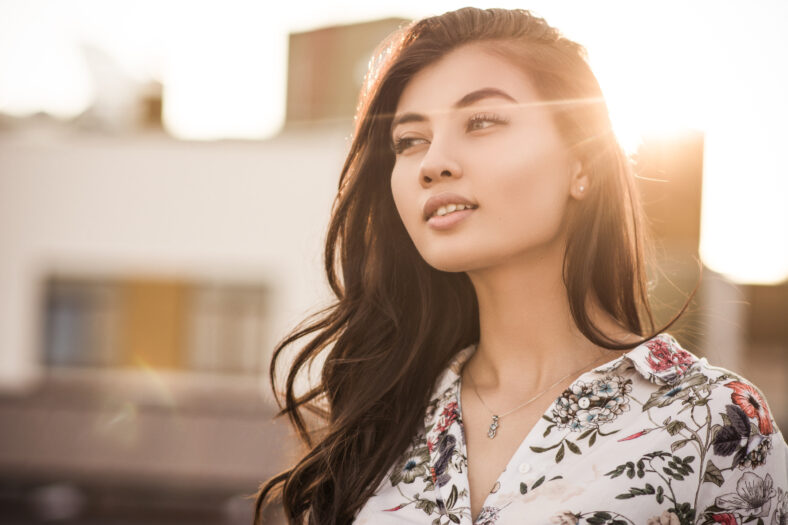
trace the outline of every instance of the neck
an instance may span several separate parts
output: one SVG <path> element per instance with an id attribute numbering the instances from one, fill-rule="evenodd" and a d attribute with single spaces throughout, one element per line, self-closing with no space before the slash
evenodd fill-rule
<path id="1" fill-rule="evenodd" d="M 531 254 L 507 261 L 494 267 L 468 273 L 477 294 L 480 319 L 480 338 L 477 350 L 466 365 L 478 389 L 494 395 L 499 392 L 523 396 L 546 387 L 566 374 L 586 364 L 588 369 L 621 356 L 620 351 L 608 350 L 589 341 L 577 328 L 572 317 L 566 291 L 561 274 L 562 250 L 547 248 L 537 255 Z M 587 302 L 590 319 L 605 333 L 628 342 L 639 340 L 638 336 L 624 329 L 592 300 Z"/>

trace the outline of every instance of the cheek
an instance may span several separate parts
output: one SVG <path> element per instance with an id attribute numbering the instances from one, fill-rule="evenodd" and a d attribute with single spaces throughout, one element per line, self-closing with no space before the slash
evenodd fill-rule
<path id="1" fill-rule="evenodd" d="M 536 203 L 546 200 L 553 201 L 564 192 L 564 187 L 568 173 L 565 152 L 561 145 L 542 136 L 532 134 L 514 135 L 509 140 L 493 145 L 494 149 L 483 156 L 487 159 L 495 159 L 490 165 L 490 173 L 497 174 L 496 179 L 497 193 L 522 202 Z"/>
<path id="2" fill-rule="evenodd" d="M 566 203 L 568 176 L 561 150 L 532 143 L 532 147 L 505 147 L 485 157 L 496 161 L 488 165 L 489 184 L 484 185 L 484 196 L 479 195 L 480 202 L 487 202 L 493 215 L 494 221 L 504 228 L 524 228 L 523 232 L 536 233 L 536 229 L 553 230 L 561 221 Z"/>

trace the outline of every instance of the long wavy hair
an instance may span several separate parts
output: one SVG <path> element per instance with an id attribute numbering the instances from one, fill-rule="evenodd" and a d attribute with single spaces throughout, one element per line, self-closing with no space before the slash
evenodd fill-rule
<path id="1" fill-rule="evenodd" d="M 360 95 L 352 144 L 342 170 L 325 243 L 324 261 L 327 278 L 336 300 L 298 325 L 275 346 L 270 368 L 270 381 L 280 408 L 277 417 L 287 414 L 304 446 L 305 454 L 292 466 L 261 485 L 256 495 L 255 524 L 260 524 L 263 507 L 274 499 L 280 501 L 289 524 L 348 524 L 372 494 L 423 423 L 423 417 L 435 380 L 457 351 L 479 340 L 479 315 L 476 294 L 466 273 L 441 272 L 427 264 L 417 251 L 396 210 L 389 182 L 395 159 L 390 143 L 389 128 L 402 90 L 416 73 L 464 44 L 475 43 L 523 68 L 550 109 L 563 139 L 579 158 L 590 179 L 587 197 L 568 213 L 568 239 L 563 264 L 563 278 L 576 327 L 591 341 L 608 349 L 629 350 L 670 327 L 684 312 L 699 286 L 669 323 L 657 329 L 649 302 L 646 266 L 653 256 L 647 226 L 635 186 L 633 166 L 616 140 L 598 82 L 588 64 L 585 49 L 527 10 L 465 8 L 411 23 L 390 35 L 374 53 Z M 609 337 L 593 324 L 585 307 L 589 294 L 626 329 L 644 338 L 629 345 Z M 286 347 L 307 336 L 312 336 L 293 357 L 282 393 L 276 391 L 276 369 Z M 324 359 L 319 382 L 297 395 L 298 376 L 307 373 L 316 359 Z"/>

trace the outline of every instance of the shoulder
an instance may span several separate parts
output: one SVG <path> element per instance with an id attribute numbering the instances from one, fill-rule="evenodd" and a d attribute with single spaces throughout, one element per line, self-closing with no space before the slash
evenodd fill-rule
<path id="1" fill-rule="evenodd" d="M 649 397 L 643 406 L 643 410 L 659 407 L 675 406 L 678 412 L 705 407 L 719 411 L 728 418 L 728 412 L 743 413 L 753 421 L 760 433 L 766 435 L 774 433 L 777 429 L 765 396 L 757 386 L 736 372 L 710 364 L 705 356 L 700 358 L 682 347 L 676 338 L 667 333 L 662 333 L 640 345 L 616 360 L 595 370 L 599 373 L 624 368 L 634 368 L 638 373 L 633 375 L 637 378 L 640 391 L 649 393 Z"/>
<path id="2" fill-rule="evenodd" d="M 657 454 L 671 460 L 660 472 L 674 486 L 684 486 L 690 493 L 684 503 L 692 507 L 698 523 L 755 523 L 788 524 L 788 446 L 774 419 L 765 395 L 753 382 L 734 371 L 710 364 L 706 358 L 700 358 L 680 346 L 677 340 L 668 334 L 661 335 L 628 353 L 622 360 L 637 370 L 634 393 L 638 391 L 643 412 L 653 424 L 647 431 L 653 438 L 650 442 Z M 685 498 L 684 494 L 677 493 L 673 495 L 678 501 Z"/>
<path id="3" fill-rule="evenodd" d="M 781 434 L 776 424 L 765 395 L 754 383 L 735 371 L 710 364 L 705 357 L 700 358 L 683 348 L 676 339 L 668 334 L 660 334 L 631 356 L 642 376 L 647 377 L 655 387 L 643 408 L 646 410 L 654 406 L 664 406 L 676 403 L 677 412 L 694 411 L 705 408 L 707 413 L 711 412 L 711 423 L 729 427 L 738 427 L 742 436 Z"/>
<path id="4" fill-rule="evenodd" d="M 753 382 L 734 371 L 710 364 L 705 357 L 700 358 L 683 348 L 673 336 L 663 333 L 634 349 L 623 357 L 622 362 L 626 362 L 639 373 L 633 376 L 649 381 L 638 381 L 639 391 L 649 397 L 643 399 L 642 411 L 658 408 L 672 408 L 666 414 L 675 417 L 698 419 L 703 414 L 709 417 L 710 431 L 719 442 L 717 449 L 721 452 L 726 452 L 731 448 L 720 441 L 733 436 L 734 430 L 741 439 L 776 435 L 782 438 L 765 395 Z"/>
<path id="5" fill-rule="evenodd" d="M 698 367 L 707 385 L 718 385 L 709 389 L 707 405 L 708 423 L 705 429 L 709 436 L 705 449 L 701 449 L 704 459 L 698 502 L 697 513 L 704 524 L 752 522 L 778 524 L 788 524 L 788 445 L 774 419 L 766 397 L 753 382 L 730 370 L 710 365 L 704 360 Z"/>

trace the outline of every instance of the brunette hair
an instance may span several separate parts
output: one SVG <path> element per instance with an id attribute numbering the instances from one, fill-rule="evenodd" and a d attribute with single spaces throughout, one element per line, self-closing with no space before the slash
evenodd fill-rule
<path id="1" fill-rule="evenodd" d="M 426 263 L 417 251 L 396 210 L 389 182 L 395 158 L 390 143 L 389 127 L 401 93 L 414 74 L 464 44 L 476 43 L 524 68 L 543 101 L 547 101 L 564 141 L 576 154 L 590 180 L 586 198 L 569 211 L 567 247 L 563 263 L 563 276 L 575 324 L 589 340 L 608 349 L 629 350 L 670 327 L 684 313 L 698 286 L 672 321 L 656 330 L 648 298 L 646 267 L 652 256 L 644 218 L 634 181 L 633 167 L 616 140 L 598 82 L 587 63 L 586 50 L 526 10 L 465 8 L 411 23 L 390 35 L 376 50 L 361 91 L 352 143 L 341 174 L 325 243 L 324 261 L 327 278 L 337 300 L 301 323 L 275 346 L 269 376 L 280 410 L 277 417 L 287 414 L 307 450 L 295 465 L 262 484 L 256 496 L 255 523 L 260 523 L 263 504 L 277 495 L 289 524 L 348 524 L 372 494 L 423 423 L 423 417 L 435 380 L 457 351 L 479 340 L 478 302 L 467 274 L 438 271 Z M 585 306 L 590 293 L 624 327 L 644 339 L 627 345 L 608 336 L 592 323 Z M 286 347 L 309 334 L 315 334 L 295 356 L 288 373 L 282 403 L 276 390 L 276 366 Z M 296 380 L 318 358 L 325 358 L 319 383 L 301 395 L 295 393 Z M 318 430 L 309 427 L 305 411 L 317 416 L 322 424 Z"/>

